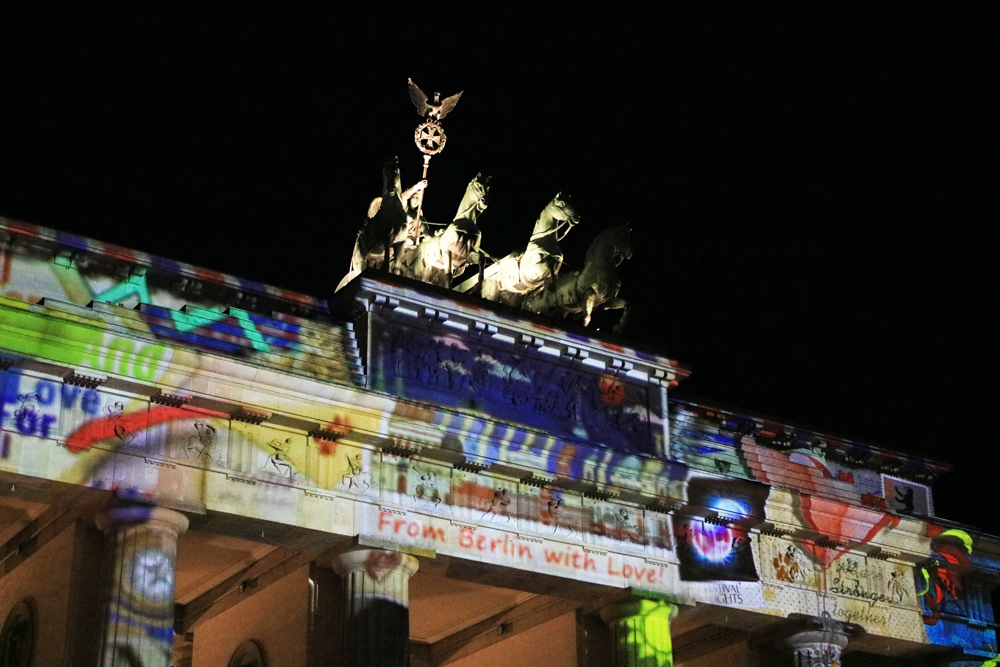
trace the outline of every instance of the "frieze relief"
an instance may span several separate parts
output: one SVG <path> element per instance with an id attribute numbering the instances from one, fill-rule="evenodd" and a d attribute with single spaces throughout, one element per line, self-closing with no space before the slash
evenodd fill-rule
<path id="1" fill-rule="evenodd" d="M 373 337 L 373 380 L 377 386 L 420 400 L 427 400 L 570 437 L 585 438 L 626 451 L 655 453 L 648 388 L 609 373 L 604 374 L 540 358 L 532 353 L 506 350 L 448 333 L 442 335 L 379 320 Z"/>
<path id="2" fill-rule="evenodd" d="M 646 542 L 644 515 L 642 510 L 620 503 L 584 497 L 583 504 L 585 511 L 589 510 L 591 524 L 593 528 L 583 539 L 599 547 L 623 547 L 633 550 L 645 551 Z"/>
<path id="3" fill-rule="evenodd" d="M 584 512 L 581 496 L 549 486 L 538 487 L 522 484 L 519 505 L 521 512 L 521 528 L 546 537 L 580 540 L 585 529 Z"/>
<path id="4" fill-rule="evenodd" d="M 765 535 L 758 535 L 758 544 L 761 579 L 776 586 L 803 588 L 827 595 L 862 601 L 871 606 L 877 605 L 903 607 L 909 609 L 918 609 L 912 567 L 902 564 L 849 552 L 839 557 L 824 569 L 809 558 L 805 550 L 793 540 Z"/>

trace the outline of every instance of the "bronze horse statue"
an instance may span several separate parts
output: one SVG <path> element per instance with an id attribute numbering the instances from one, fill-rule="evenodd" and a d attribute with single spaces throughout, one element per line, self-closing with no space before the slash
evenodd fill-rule
<path id="1" fill-rule="evenodd" d="M 559 192 L 544 208 L 535 224 L 532 235 L 524 252 L 509 254 L 490 267 L 491 271 L 483 280 L 481 291 L 483 298 L 519 308 L 527 295 L 542 288 L 557 276 L 563 261 L 563 254 L 558 243 L 579 221 L 579 217 L 569 200 Z"/>
<path id="2" fill-rule="evenodd" d="M 478 218 L 487 207 L 490 178 L 477 174 L 467 188 L 453 222 L 433 235 L 425 237 L 417 246 L 404 248 L 400 260 L 394 267 L 394 272 L 423 282 L 450 288 L 453 278 L 461 275 L 470 264 L 477 263 L 482 233 L 476 223 Z"/>
<path id="3" fill-rule="evenodd" d="M 522 308 L 540 314 L 555 316 L 582 315 L 584 326 L 588 326 L 596 309 L 620 309 L 624 312 L 612 332 L 620 334 L 627 322 L 630 308 L 628 301 L 617 297 L 620 283 L 616 268 L 623 260 L 631 257 L 630 227 L 626 225 L 605 230 L 598 234 L 587 251 L 584 268 L 579 271 L 564 272 L 543 288 L 527 296 L 522 303 Z"/>
<path id="4" fill-rule="evenodd" d="M 409 239 L 417 236 L 421 231 L 413 213 L 418 203 L 414 203 L 414 198 L 421 196 L 427 181 L 422 181 L 402 193 L 398 156 L 386 160 L 382 172 L 382 195 L 374 199 L 369 206 L 368 214 L 358 233 L 352 256 L 351 267 L 336 289 L 340 289 L 367 268 L 378 268 L 389 271 L 390 262 L 399 263 L 404 243 Z"/>

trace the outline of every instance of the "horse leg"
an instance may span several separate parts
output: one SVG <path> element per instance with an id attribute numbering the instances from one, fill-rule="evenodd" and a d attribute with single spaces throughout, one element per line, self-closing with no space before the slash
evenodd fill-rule
<path id="1" fill-rule="evenodd" d="M 390 254 L 392 238 L 392 231 L 389 229 L 383 241 L 383 257 L 380 270 L 388 272 L 390 267 Z"/>
<path id="2" fill-rule="evenodd" d="M 623 311 L 620 319 L 613 329 L 613 334 L 620 335 L 627 323 L 630 312 L 630 306 L 629 302 L 621 298 L 616 298 L 603 303 L 602 308 L 606 310 L 619 309 Z"/>
<path id="3" fill-rule="evenodd" d="M 584 313 L 583 326 L 585 327 L 589 326 L 594 308 L 597 304 L 597 295 L 595 292 L 591 291 L 586 300 L 584 306 Z"/>
<path id="4" fill-rule="evenodd" d="M 389 268 L 391 272 L 398 275 L 402 273 L 402 267 L 403 253 L 406 241 L 404 240 L 392 246 L 393 250 L 393 258 Z"/>
<path id="5" fill-rule="evenodd" d="M 336 287 L 335 291 L 338 291 L 347 284 L 363 270 L 363 263 L 364 261 L 360 253 L 358 240 L 356 241 L 352 255 L 351 265 L 348 272 Z"/>

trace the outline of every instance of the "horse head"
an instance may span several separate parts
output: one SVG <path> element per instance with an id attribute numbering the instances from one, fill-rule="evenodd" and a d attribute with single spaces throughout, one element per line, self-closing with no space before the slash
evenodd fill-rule
<path id="1" fill-rule="evenodd" d="M 401 193 L 401 180 L 398 157 L 391 157 L 386 159 L 382 172 L 382 178 L 383 182 L 382 191 L 382 196 L 389 196 Z"/>
<path id="2" fill-rule="evenodd" d="M 470 182 L 462 199 L 454 220 L 464 219 L 469 219 L 474 221 L 488 206 L 488 194 L 491 177 L 482 177 L 481 173 L 478 173 Z"/>
<path id="3" fill-rule="evenodd" d="M 632 255 L 632 247 L 630 239 L 631 225 L 623 225 L 618 227 L 607 229 L 598 234 L 587 251 L 586 258 L 587 263 L 595 262 L 599 263 L 609 261 L 616 266 L 626 259 L 630 259 Z"/>
<path id="4" fill-rule="evenodd" d="M 535 226 L 533 237 L 556 232 L 557 240 L 561 240 L 580 220 L 579 215 L 570 202 L 570 196 L 563 197 L 561 191 L 549 202 L 543 210 Z"/>

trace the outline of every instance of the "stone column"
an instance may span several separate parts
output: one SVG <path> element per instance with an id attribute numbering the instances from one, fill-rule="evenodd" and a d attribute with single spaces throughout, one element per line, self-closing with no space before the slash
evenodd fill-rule
<path id="1" fill-rule="evenodd" d="M 789 636 L 784 641 L 785 645 L 792 649 L 795 667 L 839 667 L 841 663 L 841 652 L 847 645 L 851 637 L 862 637 L 865 633 L 862 627 L 852 623 L 841 623 L 833 618 L 825 611 L 821 617 L 812 617 L 796 614 L 790 615 L 805 625 L 804 629 Z"/>
<path id="2" fill-rule="evenodd" d="M 353 667 L 407 667 L 409 653 L 409 623 L 408 590 L 409 578 L 417 571 L 419 564 L 416 558 L 405 554 L 374 549 L 357 549 L 340 554 L 334 561 L 334 569 L 343 577 L 344 604 L 341 663 Z"/>
<path id="3" fill-rule="evenodd" d="M 611 631 L 614 654 L 613 667 L 673 667 L 672 646 L 670 632 L 670 620 L 677 614 L 678 606 L 666 602 L 635 598 L 612 604 L 602 609 L 599 613 Z"/>
<path id="4" fill-rule="evenodd" d="M 178 512 L 158 507 L 140 506 L 127 506 L 109 510 L 97 518 L 97 526 L 107 534 L 109 562 L 107 588 L 109 597 L 104 625 L 99 664 L 103 667 L 138 664 L 148 667 L 170 667 L 173 642 L 175 563 L 178 536 L 188 528 L 188 519 Z"/>

